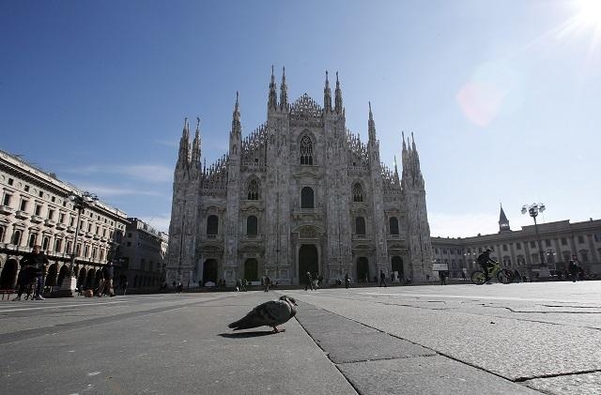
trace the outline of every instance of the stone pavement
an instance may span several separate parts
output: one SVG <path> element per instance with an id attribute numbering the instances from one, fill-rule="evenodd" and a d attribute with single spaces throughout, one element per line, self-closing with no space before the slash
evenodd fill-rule
<path id="1" fill-rule="evenodd" d="M 563 283 L 542 284 L 425 286 L 301 291 L 143 295 L 96 299 L 75 298 L 28 302 L 3 302 L 0 306 L 0 386 L 5 394 L 425 394 L 556 394 L 566 395 L 601 394 L 601 282 Z M 271 334 L 268 327 L 232 332 L 226 326 L 263 301 L 275 298 L 284 292 L 297 298 L 299 305 L 297 317 L 282 326 L 287 332 Z"/>

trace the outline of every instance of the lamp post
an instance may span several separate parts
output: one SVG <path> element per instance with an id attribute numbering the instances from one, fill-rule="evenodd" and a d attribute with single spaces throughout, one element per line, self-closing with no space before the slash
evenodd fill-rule
<path id="1" fill-rule="evenodd" d="M 67 197 L 73 202 L 73 206 L 77 211 L 76 229 L 74 239 L 69 270 L 71 276 L 74 276 L 74 270 L 77 251 L 77 242 L 79 233 L 80 225 L 80 218 L 82 213 L 87 207 L 95 205 L 99 198 L 96 195 L 86 191 L 85 191 L 80 195 L 73 193 Z"/>
<path id="2" fill-rule="evenodd" d="M 544 255 L 545 255 L 541 245 L 540 234 L 539 236 L 537 221 L 536 219 L 539 213 L 542 213 L 546 208 L 543 203 L 534 203 L 530 205 L 524 205 L 521 210 L 521 213 L 524 214 L 528 213 L 534 220 L 535 230 L 537 241 L 540 257 L 540 261 L 541 267 L 546 267 L 545 259 Z"/>

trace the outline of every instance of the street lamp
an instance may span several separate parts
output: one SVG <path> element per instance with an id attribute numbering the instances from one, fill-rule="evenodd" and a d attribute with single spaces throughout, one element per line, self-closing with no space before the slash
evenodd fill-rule
<path id="1" fill-rule="evenodd" d="M 82 213 L 87 207 L 95 205 L 98 200 L 98 195 L 85 191 L 80 195 L 73 193 L 67 197 L 73 202 L 73 206 L 77 211 L 76 229 L 74 239 L 69 270 L 71 276 L 75 275 L 74 274 L 74 270 L 76 257 L 77 243 L 79 233 L 80 225 L 80 218 Z"/>
<path id="2" fill-rule="evenodd" d="M 537 242 L 540 256 L 541 266 L 546 266 L 545 261 L 544 255 L 545 255 L 541 245 L 540 234 L 539 236 L 537 221 L 536 219 L 539 213 L 542 213 L 546 208 L 543 203 L 534 203 L 530 205 L 524 205 L 521 210 L 521 213 L 524 214 L 528 213 L 532 217 L 534 221 L 536 237 L 537 237 Z"/>

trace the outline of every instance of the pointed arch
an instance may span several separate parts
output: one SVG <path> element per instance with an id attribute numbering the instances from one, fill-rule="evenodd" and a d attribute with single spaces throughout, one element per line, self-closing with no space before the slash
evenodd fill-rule
<path id="1" fill-rule="evenodd" d="M 259 180 L 255 177 L 251 177 L 248 181 L 246 186 L 247 198 L 249 200 L 259 200 L 260 196 L 260 187 Z"/>
<path id="2" fill-rule="evenodd" d="M 305 134 L 301 136 L 299 147 L 300 145 L 300 165 L 313 165 L 313 142 L 309 135 Z"/>
<path id="3" fill-rule="evenodd" d="M 352 187 L 352 192 L 353 202 L 363 202 L 363 188 L 360 182 L 355 182 Z"/>
<path id="4" fill-rule="evenodd" d="M 301 191 L 301 208 L 313 208 L 315 207 L 314 202 L 314 192 L 312 188 L 310 187 L 303 187 Z"/>

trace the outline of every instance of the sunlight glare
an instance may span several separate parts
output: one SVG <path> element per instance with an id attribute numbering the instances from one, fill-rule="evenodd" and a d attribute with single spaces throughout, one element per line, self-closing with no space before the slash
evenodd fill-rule
<path id="1" fill-rule="evenodd" d="M 588 26 L 594 26 L 601 25 L 601 0 L 578 0 L 576 4 L 579 12 L 576 18 L 577 18 L 580 24 Z"/>

